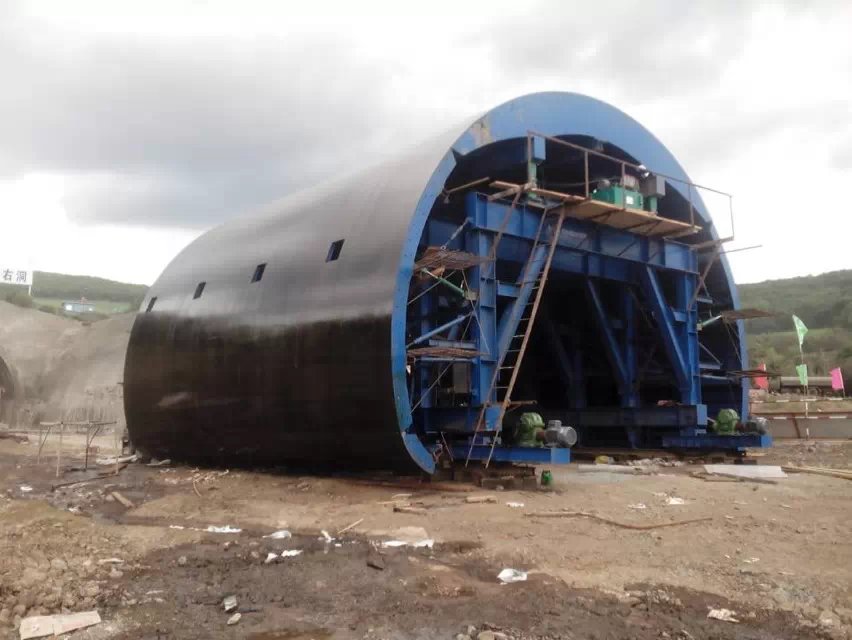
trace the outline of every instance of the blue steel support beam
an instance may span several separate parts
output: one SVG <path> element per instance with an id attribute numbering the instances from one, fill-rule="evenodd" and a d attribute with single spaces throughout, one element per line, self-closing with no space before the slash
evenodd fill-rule
<path id="1" fill-rule="evenodd" d="M 666 299 L 656 273 L 652 267 L 646 266 L 639 270 L 641 287 L 650 306 L 657 325 L 662 343 L 674 372 L 680 394 L 680 401 L 686 404 L 692 405 L 700 403 L 700 385 L 697 376 L 698 371 L 696 354 L 694 368 L 691 360 L 689 340 L 693 339 L 697 341 L 697 335 L 690 336 L 689 328 L 690 323 L 688 317 L 681 321 L 677 320 L 670 305 Z M 678 283 L 678 299 L 682 298 L 684 283 Z M 697 355 L 697 344 L 694 348 Z"/>
<path id="2" fill-rule="evenodd" d="M 552 351 L 555 355 L 559 369 L 560 376 L 567 391 L 566 395 L 570 398 L 574 397 L 575 391 L 579 381 L 575 375 L 575 371 L 573 363 L 566 349 L 561 335 L 546 307 L 541 310 L 539 317 L 540 324 L 544 329 L 546 334 Z"/>
<path id="3" fill-rule="evenodd" d="M 635 299 L 629 287 L 623 285 L 620 291 L 622 318 L 624 324 L 623 353 L 623 361 L 627 375 L 627 381 L 625 393 L 622 397 L 622 406 L 629 407 L 635 407 L 640 405 L 640 397 L 638 385 L 639 375 L 636 348 L 637 315 L 635 305 Z"/>
<path id="4" fill-rule="evenodd" d="M 427 328 L 425 332 L 406 346 L 410 347 L 425 341 L 434 336 L 459 324 L 471 316 L 469 312 L 468 314 L 460 315 L 454 319 L 434 328 Z M 427 296 L 421 296 L 425 298 Z"/>
<path id="5" fill-rule="evenodd" d="M 620 346 L 597 287 L 597 283 L 590 278 L 585 281 L 587 295 L 602 336 L 607 358 L 610 362 L 623 404 L 629 392 L 630 384 L 630 378 L 622 355 Z"/>
<path id="6" fill-rule="evenodd" d="M 471 459 L 476 460 L 485 460 L 490 458 L 491 461 L 506 462 L 521 464 L 568 464 L 571 459 L 570 449 L 554 447 L 495 447 L 492 453 L 490 446 L 477 445 L 472 448 Z M 454 457 L 464 460 L 468 455 L 469 447 L 465 445 L 453 447 Z"/>
<path id="7" fill-rule="evenodd" d="M 496 262 L 483 262 L 470 269 L 469 287 L 476 292 L 476 317 L 473 328 L 478 354 L 471 369 L 471 405 L 480 406 L 490 401 L 489 395 L 491 382 L 496 366 L 495 350 L 497 349 L 497 285 L 495 275 Z M 464 234 L 464 249 L 475 255 L 485 257 L 490 255 L 494 240 L 494 234 L 482 228 L 486 212 L 486 203 L 474 193 L 468 193 L 465 200 L 467 219 L 470 221 Z"/>
<path id="8" fill-rule="evenodd" d="M 497 360 L 498 364 L 503 362 L 511 342 L 518 329 L 520 321 L 523 316 L 523 311 L 529 302 L 533 289 L 533 283 L 538 279 L 547 257 L 548 245 L 540 245 L 535 250 L 535 254 L 529 264 L 529 268 L 525 274 L 523 269 L 519 278 L 526 278 L 524 282 L 519 281 L 515 283 L 518 289 L 517 297 L 507 305 L 501 316 L 498 326 L 498 349 Z"/>
<path id="9" fill-rule="evenodd" d="M 697 404 L 702 401 L 699 339 L 698 332 L 698 316 L 697 305 L 692 304 L 693 295 L 698 283 L 697 275 L 683 274 L 676 278 L 676 306 L 684 312 L 684 319 L 680 325 L 683 338 L 682 342 L 685 346 L 683 353 L 690 381 L 691 393 L 690 404 Z"/>
<path id="10" fill-rule="evenodd" d="M 624 281 L 632 281 L 629 266 L 651 264 L 668 270 L 697 272 L 696 259 L 691 249 L 686 245 L 656 237 L 639 236 L 633 233 L 566 217 L 551 267 L 555 271 L 564 270 L 576 273 L 586 273 Z M 541 209 L 519 206 L 511 215 L 499 248 L 498 259 L 525 262 L 529 254 L 531 242 L 535 237 L 541 214 Z M 498 232 L 509 205 L 502 202 L 488 202 L 481 194 L 471 193 L 467 195 L 466 210 L 470 211 L 474 201 L 478 201 L 475 219 L 479 231 Z M 428 232 L 428 244 L 439 245 L 447 242 L 458 226 L 448 221 L 430 220 Z M 450 244 L 451 248 L 463 248 L 459 238 Z M 465 235 L 471 235 L 469 227 Z"/>
<path id="11" fill-rule="evenodd" d="M 425 410 L 433 406 L 433 395 L 431 391 L 427 392 L 430 387 L 431 383 L 430 377 L 433 369 L 433 365 L 421 362 L 415 369 L 415 373 L 419 384 L 417 388 L 418 392 L 419 406 Z M 433 310 L 433 297 L 429 295 L 423 295 L 417 300 L 420 316 L 420 330 L 423 332 L 429 332 L 431 328 L 429 319 Z"/>

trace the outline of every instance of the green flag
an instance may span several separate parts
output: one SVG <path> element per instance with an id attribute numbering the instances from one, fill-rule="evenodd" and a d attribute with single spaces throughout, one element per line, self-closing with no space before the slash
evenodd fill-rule
<path id="1" fill-rule="evenodd" d="M 796 365 L 796 369 L 800 382 L 804 387 L 808 387 L 808 373 L 806 364 L 800 364 Z"/>
<path id="2" fill-rule="evenodd" d="M 801 319 L 794 314 L 792 317 L 798 337 L 800 348 L 802 347 L 804 339 L 808 331 L 808 329 Z"/>

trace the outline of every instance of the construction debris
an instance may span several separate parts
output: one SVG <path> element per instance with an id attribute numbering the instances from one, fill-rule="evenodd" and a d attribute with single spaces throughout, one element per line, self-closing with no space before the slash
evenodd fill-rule
<path id="1" fill-rule="evenodd" d="M 338 536 L 343 533 L 350 530 L 360 524 L 364 521 L 364 518 L 361 518 L 347 526 L 339 530 L 338 530 L 337 534 Z"/>
<path id="2" fill-rule="evenodd" d="M 578 464 L 576 469 L 580 472 L 601 472 L 620 473 L 634 475 L 638 475 L 642 473 L 647 473 L 647 469 L 642 467 L 624 466 L 613 464 Z"/>
<path id="3" fill-rule="evenodd" d="M 740 621 L 735 617 L 737 612 L 724 608 L 717 609 L 711 609 L 708 613 L 707 618 L 733 623 L 737 623 Z"/>
<path id="4" fill-rule="evenodd" d="M 464 501 L 467 503 L 479 504 L 477 503 L 496 503 L 497 501 L 496 497 L 488 495 L 476 495 L 474 496 L 467 496 Z"/>
<path id="5" fill-rule="evenodd" d="M 291 532 L 287 530 L 278 530 L 270 534 L 263 536 L 264 538 L 277 539 L 287 539 L 292 538 Z"/>
<path id="6" fill-rule="evenodd" d="M 781 467 L 776 465 L 765 465 L 719 464 L 705 464 L 703 467 L 706 473 L 728 477 L 750 479 L 763 479 L 786 478 L 787 474 L 783 471 Z"/>
<path id="7" fill-rule="evenodd" d="M 96 459 L 96 464 L 102 466 L 107 466 L 135 462 L 139 459 L 136 454 L 132 454 L 134 455 L 100 458 Z"/>
<path id="8" fill-rule="evenodd" d="M 101 623 L 101 618 L 96 610 L 69 614 L 60 614 L 45 616 L 33 616 L 22 619 L 19 631 L 21 640 L 25 640 L 53 635 L 57 636 Z"/>
<path id="9" fill-rule="evenodd" d="M 635 530 L 646 530 L 691 524 L 701 522 L 712 520 L 711 516 L 687 520 L 654 524 L 640 524 L 624 523 L 608 519 L 589 512 L 575 511 L 549 511 L 524 514 L 526 517 L 541 518 L 584 517 L 617 527 Z"/>
<path id="10" fill-rule="evenodd" d="M 131 509 L 135 507 L 134 503 L 130 500 L 117 491 L 113 491 L 110 495 L 111 495 L 120 503 L 127 508 Z"/>
<path id="11" fill-rule="evenodd" d="M 497 576 L 500 581 L 504 584 L 526 581 L 528 575 L 526 572 L 510 568 L 504 568 Z"/>
<path id="12" fill-rule="evenodd" d="M 424 515 L 427 513 L 427 509 L 420 507 L 415 507 L 404 505 L 397 505 L 393 507 L 393 512 L 420 515 Z"/>
<path id="13" fill-rule="evenodd" d="M 852 480 L 852 470 L 845 470 L 819 467 L 799 466 L 783 466 L 780 468 L 784 471 L 794 473 L 806 473 L 843 479 Z"/>
<path id="14" fill-rule="evenodd" d="M 206 532 L 219 533 L 239 533 L 243 530 L 239 528 L 234 528 L 229 525 L 220 526 L 210 525 L 202 531 Z"/>

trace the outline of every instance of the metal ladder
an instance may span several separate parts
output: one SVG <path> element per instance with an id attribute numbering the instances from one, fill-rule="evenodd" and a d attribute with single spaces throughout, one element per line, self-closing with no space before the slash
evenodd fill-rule
<path id="1" fill-rule="evenodd" d="M 521 317 L 517 322 L 518 332 L 508 341 L 508 348 L 496 364 L 488 395 L 479 413 L 466 460 L 466 467 L 469 463 L 479 434 L 484 430 L 487 409 L 497 403 L 501 407 L 493 428 L 491 445 L 485 467 L 489 466 L 499 433 L 502 429 L 502 422 L 509 407 L 512 403 L 511 395 L 514 388 L 537 313 L 565 216 L 564 208 L 560 206 L 558 216 L 552 227 L 550 238 L 545 241 L 544 237 L 550 211 L 546 210 L 542 214 L 528 259 L 523 269 L 519 282 L 520 288 L 529 286 L 533 291 L 525 304 L 516 304 L 512 306 L 509 326 L 513 326 L 514 318 L 520 313 Z M 536 278 L 529 279 L 529 274 L 539 248 L 548 245 L 545 261 Z M 499 385 L 500 377 L 506 371 L 512 371 L 507 385 Z M 505 358 L 514 355 L 514 361 L 509 364 L 505 364 Z M 498 400 L 497 395 L 500 390 L 504 392 L 502 400 Z"/>

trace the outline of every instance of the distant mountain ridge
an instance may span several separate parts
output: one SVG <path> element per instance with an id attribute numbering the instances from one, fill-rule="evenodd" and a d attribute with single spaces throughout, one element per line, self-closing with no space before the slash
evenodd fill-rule
<path id="1" fill-rule="evenodd" d="M 83 297 L 92 300 L 100 300 L 126 303 L 137 306 L 141 303 L 148 289 L 147 285 L 125 283 L 98 277 L 73 275 L 40 271 L 35 271 L 33 275 L 32 297 L 37 298 L 51 298 L 71 300 L 78 300 Z M 4 289 L 11 289 L 10 285 L 4 285 Z"/>

